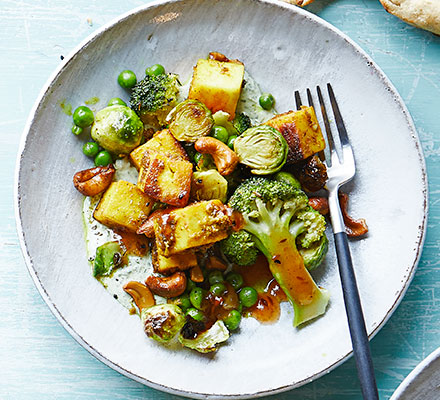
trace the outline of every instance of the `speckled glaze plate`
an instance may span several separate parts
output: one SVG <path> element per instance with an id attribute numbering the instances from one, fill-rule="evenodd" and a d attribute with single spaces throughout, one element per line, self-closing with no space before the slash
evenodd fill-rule
<path id="1" fill-rule="evenodd" d="M 281 2 L 248 0 L 183 0 L 151 3 L 122 16 L 98 31 L 82 43 L 56 70 L 36 103 L 26 126 L 17 165 L 16 184 L 16 205 L 18 230 L 26 263 L 40 293 L 61 323 L 79 343 L 100 360 L 121 373 L 154 388 L 195 398 L 252 397 L 275 393 L 297 387 L 313 380 L 334 368 L 350 356 L 351 347 L 332 241 L 326 261 L 314 275 L 318 283 L 331 291 L 331 303 L 325 316 L 299 329 L 292 328 L 292 309 L 287 303 L 283 304 L 281 320 L 273 325 L 262 325 L 250 318 L 243 321 L 240 330 L 214 355 L 204 356 L 188 350 L 173 352 L 145 338 L 138 319 L 117 303 L 91 275 L 86 256 L 81 211 L 82 196 L 71 186 L 74 172 L 90 167 L 90 162 L 82 154 L 78 138 L 70 133 L 71 118 L 62 113 L 60 105 L 63 101 L 76 106 L 97 95 L 101 100 L 94 108 L 103 108 L 110 97 L 127 95 L 116 85 L 116 76 L 123 69 L 130 68 L 140 76 L 148 65 L 159 62 L 185 79 L 189 77 L 197 59 L 206 56 L 209 51 L 217 51 L 241 60 L 263 89 L 274 94 L 279 112 L 294 108 L 293 91 L 332 82 L 354 148 L 357 164 L 357 175 L 346 189 L 350 194 L 351 215 L 365 217 L 371 230 L 367 238 L 350 243 L 369 334 L 373 335 L 383 326 L 402 298 L 414 274 L 423 244 L 427 213 L 427 186 L 424 160 L 414 125 L 402 100 L 390 82 L 369 57 L 347 37 L 329 24 L 306 11 Z"/>
<path id="2" fill-rule="evenodd" d="M 422 361 L 405 379 L 399 386 L 390 399 L 391 400 L 438 400 L 440 397 L 440 348 L 438 348 Z"/>

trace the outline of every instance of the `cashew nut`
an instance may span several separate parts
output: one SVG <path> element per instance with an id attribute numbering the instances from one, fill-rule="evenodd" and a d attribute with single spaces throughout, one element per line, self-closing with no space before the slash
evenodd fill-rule
<path id="1" fill-rule="evenodd" d="M 187 281 L 185 273 L 181 272 L 177 272 L 172 275 L 168 277 L 149 276 L 145 282 L 148 287 L 153 293 L 166 298 L 170 298 L 178 296 L 182 294 L 185 290 Z"/>
<path id="2" fill-rule="evenodd" d="M 209 270 L 217 270 L 224 271 L 227 269 L 227 265 L 221 260 L 217 257 L 213 255 L 209 257 L 206 262 L 206 269 Z"/>
<path id="3" fill-rule="evenodd" d="M 221 175 L 228 175 L 233 172 L 235 168 L 239 161 L 239 159 L 235 152 L 231 150 L 228 146 L 219 140 L 212 137 L 203 137 L 198 139 L 195 143 L 195 148 L 198 152 L 211 155 L 218 170 Z"/>
<path id="4" fill-rule="evenodd" d="M 190 270 L 190 278 L 193 282 L 200 283 L 204 281 L 204 277 L 201 269 L 199 265 L 197 265 Z"/>
<path id="5" fill-rule="evenodd" d="M 128 293 L 133 299 L 140 311 L 141 312 L 143 308 L 147 308 L 155 305 L 155 300 L 153 295 L 149 288 L 139 282 L 135 281 L 131 281 L 123 286 L 124 291 Z"/>
<path id="6" fill-rule="evenodd" d="M 107 166 L 103 167 L 98 167 L 92 168 L 78 172 L 74 175 L 73 179 L 73 183 L 76 189 L 81 193 L 86 196 L 94 196 L 106 190 L 111 183 L 115 172 L 115 169 L 111 163 Z"/>

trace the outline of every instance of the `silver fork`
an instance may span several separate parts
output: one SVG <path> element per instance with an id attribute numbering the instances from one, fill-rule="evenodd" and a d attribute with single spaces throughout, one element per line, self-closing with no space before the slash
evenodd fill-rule
<path id="1" fill-rule="evenodd" d="M 338 195 L 339 188 L 353 178 L 355 174 L 355 164 L 353 152 L 339 108 L 331 85 L 327 84 L 328 93 L 339 136 L 342 159 L 338 155 L 335 145 L 321 90 L 319 85 L 316 89 L 327 136 L 330 153 L 330 163 L 324 161 L 327 167 L 328 179 L 326 184 L 331 222 L 333 230 L 344 300 L 356 364 L 362 393 L 364 399 L 373 400 L 379 399 L 367 334 L 358 290 L 343 219 L 340 207 Z M 300 94 L 297 90 L 295 94 L 296 105 L 299 110 L 302 104 Z M 306 89 L 309 106 L 314 106 L 311 91 Z"/>

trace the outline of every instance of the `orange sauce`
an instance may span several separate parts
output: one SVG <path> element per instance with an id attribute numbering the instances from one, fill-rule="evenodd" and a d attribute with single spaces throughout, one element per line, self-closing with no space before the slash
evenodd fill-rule
<path id="1" fill-rule="evenodd" d="M 148 250 L 148 238 L 144 235 L 139 235 L 135 233 L 130 232 L 117 229 L 119 230 L 113 230 L 120 238 L 117 240 L 125 247 L 127 255 L 132 255 L 141 257 L 147 254 Z"/>
<path id="2" fill-rule="evenodd" d="M 247 316 L 253 317 L 263 324 L 275 323 L 280 318 L 280 303 L 283 301 L 287 301 L 287 297 L 271 273 L 267 259 L 261 254 L 254 265 L 242 267 L 235 266 L 234 270 L 242 275 L 244 280 L 244 286 L 250 286 L 256 289 L 258 293 L 258 300 L 255 305 L 247 309 Z"/>

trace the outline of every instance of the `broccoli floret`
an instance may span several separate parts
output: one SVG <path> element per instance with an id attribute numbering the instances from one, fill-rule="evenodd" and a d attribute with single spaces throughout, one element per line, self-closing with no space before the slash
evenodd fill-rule
<path id="1" fill-rule="evenodd" d="M 235 117 L 233 121 L 233 125 L 239 134 L 243 133 L 246 130 L 252 126 L 249 116 L 244 113 L 240 113 L 235 116 Z"/>
<path id="2" fill-rule="evenodd" d="M 177 103 L 177 96 L 179 91 L 177 75 L 171 74 L 162 74 L 158 75 L 148 75 L 134 86 L 131 93 L 130 104 L 131 108 L 136 112 L 143 122 L 153 126 L 164 126 L 166 117 Z"/>
<path id="3" fill-rule="evenodd" d="M 235 264 L 242 266 L 246 266 L 254 264 L 256 262 L 259 251 L 256 246 L 255 242 L 251 234 L 244 230 L 240 230 L 240 231 L 232 233 L 229 237 L 225 239 L 220 242 L 220 248 L 229 261 Z"/>
<path id="4" fill-rule="evenodd" d="M 230 199 L 229 204 L 232 208 L 241 212 L 245 221 L 243 229 L 252 234 L 257 248 L 266 256 L 272 273 L 294 307 L 294 326 L 297 326 L 324 313 L 329 300 L 329 295 L 327 291 L 317 286 L 307 270 L 297 245 L 297 239 L 301 247 L 310 247 L 324 236 L 325 220 L 319 213 L 312 212 L 308 204 L 308 198 L 304 192 L 285 183 L 260 177 L 247 179 L 238 187 Z"/>
<path id="5" fill-rule="evenodd" d="M 323 260 L 327 252 L 328 248 L 328 240 L 326 236 L 327 235 L 323 235 L 319 241 L 315 242 L 310 246 L 308 248 L 304 248 L 298 245 L 298 249 L 303 259 L 304 264 L 309 271 L 314 270 Z"/>

